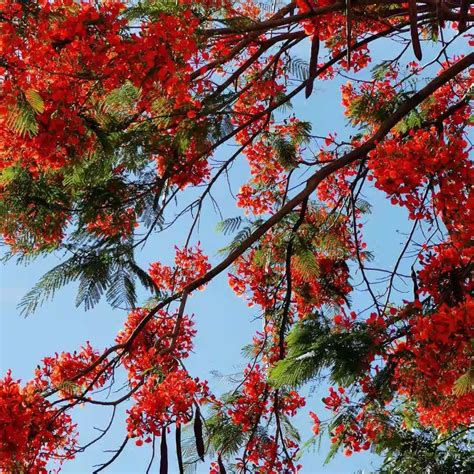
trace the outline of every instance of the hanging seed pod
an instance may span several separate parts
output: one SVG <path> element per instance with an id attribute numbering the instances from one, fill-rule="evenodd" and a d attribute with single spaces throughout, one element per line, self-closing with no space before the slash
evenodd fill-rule
<path id="1" fill-rule="evenodd" d="M 352 24 L 352 19 L 351 0 L 346 0 L 346 31 L 347 53 L 347 69 L 350 69 L 351 65 L 351 46 Z"/>
<path id="2" fill-rule="evenodd" d="M 410 24 L 410 29 L 412 45 L 415 55 L 418 60 L 422 60 L 422 54 L 420 42 L 418 33 L 417 16 L 417 7 L 416 0 L 409 0 L 408 8 L 409 12 Z"/>
<path id="3" fill-rule="evenodd" d="M 443 11 L 441 7 L 441 1 L 443 0 L 438 0 L 436 3 L 435 10 L 436 8 L 436 15 L 438 22 L 438 29 L 442 29 L 445 27 L 445 23 L 444 18 Z"/>
<path id="4" fill-rule="evenodd" d="M 460 17 L 458 25 L 458 29 L 460 33 L 462 33 L 466 31 L 467 27 L 467 16 L 469 8 L 470 1 L 468 0 L 461 0 L 460 5 Z"/>
<path id="5" fill-rule="evenodd" d="M 168 474 L 168 454 L 166 436 L 166 427 L 164 427 L 163 426 L 161 435 L 160 454 L 160 474 Z"/>
<path id="6" fill-rule="evenodd" d="M 177 424 L 175 434 L 176 450 L 178 466 L 179 470 L 179 474 L 184 474 L 183 460 L 182 455 L 181 434 L 181 426 Z"/>
<path id="7" fill-rule="evenodd" d="M 196 447 L 199 458 L 204 462 L 205 449 L 203 435 L 203 428 L 199 406 L 196 407 L 194 422 L 194 432 L 196 443 Z"/>
<path id="8" fill-rule="evenodd" d="M 311 94 L 313 90 L 314 82 L 317 73 L 319 49 L 320 45 L 320 41 L 319 37 L 315 34 L 312 40 L 310 57 L 308 82 L 306 86 L 305 93 L 305 97 L 308 98 Z"/>
<path id="9" fill-rule="evenodd" d="M 227 472 L 221 458 L 221 456 L 219 452 L 218 459 L 219 474 L 226 474 L 226 472 Z"/>

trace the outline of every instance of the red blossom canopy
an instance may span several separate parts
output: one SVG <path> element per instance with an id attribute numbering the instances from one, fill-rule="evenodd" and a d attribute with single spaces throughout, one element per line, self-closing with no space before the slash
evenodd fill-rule
<path id="1" fill-rule="evenodd" d="M 114 463 L 130 440 L 138 446 L 153 445 L 160 438 L 160 473 L 168 470 L 167 434 L 176 433 L 177 470 L 209 458 L 212 473 L 238 472 L 281 473 L 299 472 L 303 445 L 290 420 L 307 403 L 300 390 L 309 382 L 329 380 L 329 394 L 322 400 L 330 415 L 309 412 L 314 438 L 328 432 L 332 442 L 330 457 L 340 448 L 347 455 L 372 448 L 385 457 L 382 472 L 473 472 L 468 448 L 474 413 L 473 203 L 470 128 L 474 53 L 461 54 L 474 42 L 469 32 L 474 16 L 470 1 L 301 0 L 281 2 L 227 1 L 3 0 L 0 6 L 0 112 L 0 230 L 14 257 L 21 259 L 62 251 L 62 263 L 45 275 L 20 304 L 27 315 L 64 284 L 79 280 L 78 304 L 90 309 L 104 294 L 111 305 L 130 309 L 123 329 L 104 351 L 85 343 L 81 350 L 45 357 L 25 385 L 8 373 L 0 381 L 0 467 L 3 472 L 47 472 L 98 442 L 112 429 L 116 406 L 127 403 L 126 434 L 116 453 L 95 470 L 99 472 Z M 258 311 L 263 325 L 246 351 L 250 360 L 229 394 L 213 393 L 207 382 L 188 372 L 185 361 L 193 349 L 194 317 L 186 312 L 187 298 L 227 271 L 230 288 Z M 361 197 L 372 184 L 393 205 L 405 209 L 412 227 L 394 269 L 371 268 L 372 251 L 365 243 L 364 224 L 370 205 Z M 234 197 L 242 215 L 222 220 L 220 230 L 236 235 L 221 261 L 213 265 L 196 238 L 200 216 L 213 199 L 212 190 L 244 156 L 251 175 Z M 339 129 L 322 136 L 285 107 L 301 92 L 309 99 L 318 81 L 336 83 L 342 76 L 341 99 L 352 136 Z M 171 227 L 181 216 L 189 216 L 189 233 L 176 239 L 174 265 L 156 261 L 145 271 L 136 264 L 135 253 L 153 233 Z M 79 444 L 73 409 L 80 404 L 96 404 L 114 410 L 107 429 L 84 447 Z M 127 374 L 126 392 L 114 399 L 105 395 L 119 373 Z M 193 450 L 186 458 L 181 445 L 182 426 L 193 424 Z M 135 281 L 149 290 L 152 299 L 137 308 Z M 373 65 L 372 43 L 387 47 L 383 61 Z M 411 296 L 396 296 L 396 278 L 413 287 Z M 368 308 L 352 304 L 351 297 L 363 286 Z M 384 288 L 374 282 L 374 272 L 385 272 Z M 296 46 L 307 51 L 308 62 L 296 57 Z M 225 145 L 233 146 L 223 159 Z"/>

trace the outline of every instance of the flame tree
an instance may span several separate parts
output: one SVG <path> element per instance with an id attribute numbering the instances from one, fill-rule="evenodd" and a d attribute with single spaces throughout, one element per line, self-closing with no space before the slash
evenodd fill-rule
<path id="1" fill-rule="evenodd" d="M 473 94 L 473 36 L 468 32 L 474 16 L 469 0 L 299 0 L 288 2 L 209 0 L 144 0 L 131 2 L 110 0 L 2 0 L 1 5 L 0 227 L 11 258 L 23 261 L 54 252 L 62 258 L 21 301 L 21 312 L 29 314 L 68 282 L 79 281 L 77 304 L 91 309 L 103 295 L 112 306 L 130 309 L 123 328 L 103 351 L 86 343 L 74 353 L 64 352 L 42 359 L 30 381 L 20 383 L 9 370 L 0 381 L 0 468 L 6 473 L 43 473 L 80 454 L 113 430 L 116 407 L 128 404 L 123 444 L 95 472 L 108 468 L 130 442 L 155 452 L 155 440 L 160 442 L 160 473 L 168 471 L 167 436 L 175 435 L 177 470 L 208 459 L 211 473 L 239 472 L 288 473 L 301 469 L 298 459 L 304 448 L 290 419 L 306 404 L 300 391 L 310 382 L 330 383 L 325 414 L 311 411 L 307 421 L 317 438 L 327 432 L 332 443 L 328 459 L 341 449 L 347 456 L 371 448 L 383 456 L 382 472 L 473 472 L 469 446 L 474 403 L 472 356 L 474 338 L 472 168 L 468 130 L 472 120 L 469 102 Z M 193 317 L 186 312 L 188 297 L 199 289 L 211 294 L 213 279 L 226 271 L 231 289 L 259 311 L 262 327 L 246 349 L 249 361 L 239 381 L 225 395 L 213 393 L 206 382 L 186 370 L 186 359 L 193 347 Z M 373 268 L 363 230 L 370 203 L 362 198 L 367 188 L 376 187 L 392 206 L 405 209 L 411 229 L 394 268 Z M 221 221 L 221 231 L 235 235 L 221 260 L 211 264 L 195 237 L 202 212 L 216 203 L 211 191 L 226 179 L 234 162 L 248 161 L 250 177 L 233 197 L 241 214 Z M 317 94 L 317 84 L 345 78 L 340 96 L 352 135 L 340 129 L 321 136 L 312 124 L 287 111 L 295 96 Z M 157 261 L 142 270 L 134 256 L 152 235 L 174 225 L 178 219 L 186 221 L 190 230 L 177 241 L 173 266 Z M 81 404 L 99 405 L 112 414 L 107 429 L 86 445 L 79 444 L 73 409 Z M 126 391 L 115 398 L 105 396 L 120 373 L 127 375 Z M 137 307 L 135 284 L 144 285 L 151 299 Z M 192 449 L 183 450 L 182 428 L 193 426 Z M 360 290 L 369 296 L 366 307 L 354 305 L 350 298 Z M 401 299 L 395 286 L 400 280 L 413 289 Z M 370 48 L 381 44 L 386 56 L 376 62 Z"/>

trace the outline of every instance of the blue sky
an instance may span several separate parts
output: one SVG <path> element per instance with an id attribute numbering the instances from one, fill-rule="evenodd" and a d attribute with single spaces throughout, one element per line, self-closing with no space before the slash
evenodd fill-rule
<path id="1" fill-rule="evenodd" d="M 14 377 L 27 381 L 40 359 L 57 351 L 73 351 L 87 340 L 98 350 L 110 345 L 126 317 L 125 311 L 113 310 L 103 301 L 88 313 L 74 307 L 75 284 L 58 292 L 54 300 L 47 303 L 27 319 L 21 317 L 16 307 L 21 298 L 47 270 L 60 262 L 60 255 L 37 260 L 28 267 L 16 266 L 12 260 L 1 269 L 2 298 L 0 326 L 1 336 L 0 371 L 3 375 L 10 367 Z M 241 355 L 241 348 L 249 342 L 259 323 L 255 321 L 256 309 L 248 309 L 244 301 L 236 297 L 228 287 L 225 273 L 211 283 L 204 292 L 198 292 L 190 299 L 188 311 L 194 313 L 198 333 L 195 340 L 195 352 L 186 364 L 192 375 L 210 379 L 211 387 L 218 393 L 225 391 L 228 385 L 211 374 L 214 370 L 226 375 L 241 371 L 246 362 Z M 370 188 L 366 195 L 374 204 L 373 213 L 367 217 L 365 233 L 368 246 L 376 255 L 372 266 L 391 268 L 404 241 L 404 233 L 409 228 L 405 212 L 397 207 L 389 206 L 384 196 Z M 349 134 L 340 105 L 339 85 L 345 80 L 327 82 L 318 82 L 311 98 L 307 101 L 300 97 L 294 101 L 294 111 L 299 118 L 313 122 L 313 132 L 320 135 L 337 130 L 340 137 Z M 327 467 L 322 466 L 328 444 L 325 438 L 319 451 L 308 452 L 302 459 L 304 473 L 350 473 L 358 471 L 371 472 L 380 462 L 376 456 L 369 454 L 356 454 L 349 458 L 340 455 Z M 184 218 L 172 229 L 152 238 L 137 257 L 145 269 L 155 260 L 169 262 L 175 244 L 181 245 L 184 241 L 190 221 Z M 64 465 L 63 473 L 87 473 L 92 471 L 91 466 L 107 460 L 111 454 L 102 451 L 118 447 L 125 434 L 123 417 L 118 416 L 114 428 L 106 438 L 73 461 Z M 214 264 L 220 260 L 217 250 L 225 245 L 230 239 L 214 231 L 218 218 L 208 200 L 197 237 Z M 129 444 L 120 459 L 104 472 L 119 473 L 143 473 L 149 460 L 149 449 Z M 98 434 L 91 427 L 104 427 L 108 420 L 107 410 L 100 407 L 76 408 L 73 417 L 79 424 L 82 443 L 86 442 Z M 307 405 L 295 419 L 304 440 L 310 433 L 309 409 L 315 412 L 322 418 L 327 418 L 321 399 L 327 392 L 317 388 L 308 392 Z M 226 218 L 240 214 L 228 194 L 227 184 L 217 188 L 213 195 L 216 200 L 224 203 L 221 209 Z M 232 170 L 231 183 L 241 183 L 248 173 L 245 161 L 242 156 Z M 369 301 L 364 292 L 354 298 L 355 307 L 364 308 Z M 197 473 L 208 472 L 208 463 L 198 466 Z M 380 47 L 376 56 L 387 55 Z M 173 452 L 171 440 L 170 457 Z M 152 471 L 158 470 L 157 463 Z"/>

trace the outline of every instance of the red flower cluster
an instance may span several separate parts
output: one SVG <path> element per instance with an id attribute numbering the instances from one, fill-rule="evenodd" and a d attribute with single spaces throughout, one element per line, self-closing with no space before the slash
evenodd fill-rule
<path id="1" fill-rule="evenodd" d="M 155 156 L 158 175 L 162 177 L 171 176 L 170 183 L 176 185 L 182 190 L 189 185 L 198 185 L 210 177 L 210 168 L 207 160 L 209 153 L 209 149 L 210 143 L 197 137 L 192 139 L 183 153 L 179 154 L 174 153 L 169 149 L 163 150 L 160 154 Z M 188 112 L 188 118 L 193 118 L 189 116 L 192 112 Z"/>
<path id="2" fill-rule="evenodd" d="M 268 395 L 270 389 L 267 383 L 265 375 L 260 365 L 252 369 L 249 365 L 244 372 L 245 381 L 242 386 L 242 391 L 240 396 L 232 403 L 232 407 L 227 410 L 227 414 L 230 416 L 233 423 L 239 425 L 244 432 L 249 431 L 260 418 L 267 413 L 269 404 Z"/>
<path id="3" fill-rule="evenodd" d="M 290 118 L 286 124 L 273 124 L 270 120 L 266 126 L 267 132 L 245 148 L 244 153 L 250 165 L 251 180 L 242 186 L 237 196 L 237 205 L 245 209 L 246 214 L 250 211 L 255 215 L 271 213 L 275 204 L 284 193 L 287 171 L 285 166 L 291 168 L 297 165 L 301 157 L 301 138 L 297 135 L 302 123 L 294 118 Z M 292 160 L 288 163 L 274 159 L 278 155 L 277 144 L 279 140 L 294 148 L 294 155 L 286 158 Z M 249 132 L 239 134 L 239 143 L 245 143 L 249 138 Z M 273 94 L 274 90 L 269 92 Z"/>
<path id="4" fill-rule="evenodd" d="M 162 428 L 172 423 L 185 423 L 191 419 L 193 404 L 209 395 L 207 384 L 191 378 L 185 370 L 180 369 L 179 361 L 187 357 L 192 347 L 192 338 L 195 333 L 192 327 L 192 321 L 185 315 L 179 322 L 176 314 L 171 315 L 161 310 L 159 313 L 148 321 L 142 330 L 138 332 L 128 352 L 123 361 L 133 393 L 134 405 L 128 412 L 127 427 L 130 436 L 139 438 L 136 443 L 151 442 L 150 433 L 159 436 Z M 116 338 L 118 344 L 127 342 L 148 312 L 143 308 L 131 312 L 123 330 Z"/>
<path id="5" fill-rule="evenodd" d="M 56 248 L 63 239 L 65 235 L 65 231 L 68 221 L 68 215 L 64 212 L 56 210 L 53 212 L 40 206 L 30 203 L 20 215 L 15 209 L 6 210 L 0 226 L 0 232 L 5 243 L 10 246 L 13 252 L 25 252 L 46 250 Z M 2 192 L 2 187 L 0 184 L 0 196 L 5 196 Z"/>
<path id="6" fill-rule="evenodd" d="M 309 414 L 312 419 L 313 423 L 312 430 L 315 435 L 316 435 L 320 434 L 321 430 L 321 422 L 319 418 L 314 412 L 310 411 Z"/>
<path id="7" fill-rule="evenodd" d="M 136 444 L 140 445 L 151 442 L 151 433 L 160 437 L 162 428 L 174 423 L 180 424 L 189 422 L 192 417 L 192 407 L 200 399 L 208 395 L 207 385 L 191 378 L 185 370 L 176 370 L 163 375 L 158 368 L 149 376 L 134 396 L 135 403 L 132 408 L 128 410 L 127 429 L 130 437 L 137 437 Z"/>
<path id="8" fill-rule="evenodd" d="M 85 370 L 100 357 L 99 352 L 93 349 L 88 341 L 85 346 L 78 352 L 71 353 L 67 352 L 63 352 L 52 357 L 47 357 L 42 360 L 42 365 L 37 368 L 35 372 L 35 383 L 43 389 L 51 388 L 58 389 L 60 397 L 67 398 L 76 395 L 80 395 L 84 389 L 99 388 L 105 384 L 110 374 L 105 361 L 101 363 L 91 370 Z M 83 376 L 77 376 L 84 372 Z"/>
<path id="9" fill-rule="evenodd" d="M 212 267 L 208 262 L 208 258 L 201 251 L 199 244 L 194 248 L 187 248 L 179 249 L 175 247 L 176 252 L 175 257 L 175 267 L 166 266 L 158 262 L 151 264 L 149 272 L 151 277 L 160 291 L 166 292 L 181 291 L 187 285 L 203 275 Z"/>
<path id="10" fill-rule="evenodd" d="M 298 473 L 302 466 L 296 463 L 296 456 L 298 448 L 297 444 L 291 440 L 286 438 L 285 443 L 289 457 L 286 456 L 279 447 L 276 437 L 271 436 L 263 438 L 255 437 L 252 441 L 247 444 L 247 455 L 245 460 L 238 460 L 237 465 L 238 468 L 243 468 L 244 464 L 250 463 L 254 472 L 260 474 L 279 474 L 283 472 L 293 474 Z"/>
<path id="11" fill-rule="evenodd" d="M 255 472 L 264 473 L 297 472 L 299 467 L 294 464 L 298 446 L 290 439 L 286 437 L 279 439 L 279 433 L 275 436 L 260 434 L 256 427 L 261 424 L 269 423 L 272 417 L 285 415 L 290 417 L 294 416 L 299 409 L 305 405 L 305 399 L 294 391 L 280 392 L 271 387 L 267 380 L 267 368 L 257 364 L 255 365 L 248 365 L 244 371 L 244 380 L 238 393 L 225 404 L 219 400 L 214 402 L 219 417 L 227 416 L 232 423 L 236 425 L 245 433 L 250 433 L 250 437 L 244 448 L 245 453 L 243 457 L 237 460 L 237 464 L 240 468 L 249 463 Z M 280 441 L 284 442 L 286 450 L 282 447 Z M 289 453 L 289 459 L 284 453 Z"/>
<path id="12" fill-rule="evenodd" d="M 52 406 L 41 394 L 35 382 L 30 382 L 22 388 L 19 382 L 12 379 L 10 371 L 0 381 L 0 471 L 5 472 L 24 472 L 44 474 L 51 472 L 46 469 L 47 462 L 57 460 L 61 461 L 74 458 L 74 449 L 76 445 L 75 425 L 73 425 L 69 415 Z"/>
<path id="13" fill-rule="evenodd" d="M 124 35 L 127 19 L 122 15 L 126 6 L 120 2 L 104 2 L 98 5 L 70 0 L 41 1 L 30 6 L 16 0 L 8 0 L 2 4 L 2 52 L 6 66 L 2 70 L 5 76 L 2 86 L 3 113 L 9 116 L 22 114 L 24 109 L 30 107 L 36 114 L 36 124 L 29 135 L 23 134 L 20 138 L 15 127 L 8 126 L 13 120 L 3 119 L 2 133 L 1 168 L 18 162 L 36 172 L 50 168 L 59 168 L 92 152 L 98 143 L 94 131 L 94 103 L 100 103 L 108 93 L 128 82 L 141 89 L 141 96 L 136 105 L 135 113 L 151 112 L 158 88 L 176 111 L 186 107 L 193 101 L 189 89 L 190 60 L 198 53 L 194 35 L 198 21 L 188 9 L 179 16 L 161 14 L 159 21 L 141 23 L 139 34 Z M 96 86 L 99 79 L 101 87 Z"/>
<path id="14" fill-rule="evenodd" d="M 422 292 L 431 296 L 437 304 L 447 303 L 455 305 L 473 292 L 474 286 L 470 273 L 470 263 L 474 255 L 474 249 L 471 247 L 457 247 L 451 242 L 446 242 L 430 249 L 419 256 L 420 262 L 423 266 L 419 272 L 420 288 Z"/>
<path id="15" fill-rule="evenodd" d="M 277 80 L 284 76 L 281 62 L 277 61 L 274 66 L 276 73 L 271 79 L 263 73 L 274 58 L 271 56 L 261 61 L 255 62 L 245 75 L 249 85 L 248 90 L 241 94 L 233 107 L 234 114 L 232 119 L 236 126 L 242 127 L 247 124 L 236 136 L 237 142 L 241 145 L 247 145 L 243 151 L 250 165 L 251 179 L 248 183 L 242 186 L 237 197 L 238 206 L 244 208 L 247 214 L 250 210 L 256 215 L 271 212 L 277 197 L 284 192 L 284 168 L 275 158 L 275 153 L 271 142 L 271 138 L 279 135 L 284 136 L 284 130 L 292 128 L 293 121 L 287 126 L 274 124 L 271 118 L 265 114 L 249 123 L 249 118 L 261 114 L 276 100 L 277 96 L 285 91 L 285 86 Z M 249 49 L 248 54 L 252 54 L 257 51 L 256 46 Z M 262 76 L 260 79 L 256 81 L 255 77 Z"/>
<path id="16" fill-rule="evenodd" d="M 474 337 L 474 299 L 470 297 L 456 308 L 442 305 L 433 314 L 427 315 L 418 314 L 411 323 L 412 328 L 405 344 L 399 346 L 400 358 L 397 366 L 395 378 L 398 382 L 398 392 L 416 401 L 421 423 L 432 426 L 441 431 L 452 430 L 459 426 L 467 426 L 474 420 L 474 395 L 469 386 L 467 391 L 457 391 L 456 382 L 469 370 L 472 356 L 472 341 Z"/>
<path id="17" fill-rule="evenodd" d="M 339 424 L 330 431 L 332 444 L 339 443 L 343 445 L 345 456 L 351 456 L 353 452 L 367 451 L 377 438 L 378 434 L 385 432 L 385 428 L 378 418 L 377 414 L 374 414 L 361 409 L 357 416 L 351 415 L 348 421 Z M 330 395 L 322 399 L 327 409 L 331 410 L 335 414 L 341 413 L 352 404 L 343 387 L 340 387 L 336 391 L 333 387 L 329 387 Z M 320 433 L 320 423 L 319 418 L 313 413 L 309 413 L 314 422 L 313 431 L 316 435 Z"/>
<path id="18" fill-rule="evenodd" d="M 136 336 L 123 362 L 128 374 L 129 380 L 134 384 L 139 383 L 147 373 L 152 374 L 155 369 L 165 373 L 172 371 L 178 367 L 178 361 L 187 357 L 192 347 L 191 340 L 195 333 L 192 321 L 185 315 L 181 320 L 178 327 L 176 314 L 171 314 L 161 311 L 147 322 L 144 328 L 135 335 L 135 330 L 150 311 L 140 308 L 130 312 L 124 328 L 115 339 L 118 344 L 126 343 L 132 335 Z"/>
<path id="19" fill-rule="evenodd" d="M 98 215 L 96 221 L 87 224 L 87 231 L 94 234 L 111 237 L 118 235 L 125 238 L 131 235 L 134 228 L 139 226 L 136 220 L 136 212 L 132 209 L 127 209 L 124 213 L 120 214 L 116 213 Z"/>
<path id="20" fill-rule="evenodd" d="M 336 414 L 339 410 L 339 409 L 343 403 L 349 403 L 349 398 L 345 395 L 345 391 L 343 387 L 339 387 L 337 391 L 332 387 L 330 387 L 329 390 L 330 393 L 328 397 L 323 398 L 322 400 L 325 405 L 327 409 L 331 409 Z"/>
<path id="21" fill-rule="evenodd" d="M 378 188 L 384 190 L 392 199 L 392 203 L 403 205 L 409 210 L 411 218 L 430 218 L 432 214 L 426 201 L 426 186 L 439 187 L 434 196 L 434 202 L 435 212 L 443 213 L 446 209 L 451 215 L 457 209 L 461 210 L 466 202 L 466 190 L 474 174 L 466 149 L 467 143 L 462 137 L 451 136 L 447 142 L 439 137 L 436 128 L 428 130 L 410 130 L 408 137 L 401 142 L 401 137 L 396 136 L 381 143 L 371 155 L 370 165 Z"/>
<path id="22" fill-rule="evenodd" d="M 382 427 L 380 423 L 368 421 L 368 420 L 361 422 L 363 412 L 351 423 L 338 424 L 331 433 L 331 443 L 341 443 L 344 447 L 344 454 L 347 456 L 351 456 L 354 452 L 367 451 L 370 447 L 373 441 L 375 441 L 377 437 L 377 430 Z"/>
<path id="23" fill-rule="evenodd" d="M 327 214 L 324 210 L 308 209 L 304 223 L 300 228 L 300 236 L 307 246 L 300 254 L 296 253 L 291 258 L 292 289 L 297 313 L 301 318 L 315 309 L 329 303 L 344 304 L 345 297 L 352 289 L 349 283 L 349 270 L 345 260 L 353 251 L 345 229 L 346 222 L 343 218 L 333 225 L 329 235 L 324 236 L 332 241 L 330 247 L 320 251 L 318 229 Z M 246 295 L 249 306 L 258 305 L 267 310 L 284 298 L 285 290 L 286 255 L 287 243 L 282 232 L 278 230 L 266 234 L 262 241 L 259 249 L 253 249 L 235 261 L 235 272 L 228 275 L 229 284 L 237 295 Z"/>

